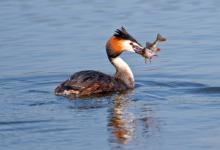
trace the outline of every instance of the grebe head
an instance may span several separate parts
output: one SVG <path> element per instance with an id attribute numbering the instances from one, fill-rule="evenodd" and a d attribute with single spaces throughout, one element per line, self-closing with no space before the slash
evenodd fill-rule
<path id="1" fill-rule="evenodd" d="M 140 46 L 142 45 L 138 43 L 136 39 L 131 36 L 126 30 L 124 27 L 121 27 L 121 29 L 117 29 L 115 32 L 115 33 L 108 41 L 106 45 L 107 54 L 109 58 L 114 58 L 120 55 L 122 52 L 127 51 L 134 52 L 139 54 L 142 55 L 142 50 L 143 52 L 144 47 Z"/>

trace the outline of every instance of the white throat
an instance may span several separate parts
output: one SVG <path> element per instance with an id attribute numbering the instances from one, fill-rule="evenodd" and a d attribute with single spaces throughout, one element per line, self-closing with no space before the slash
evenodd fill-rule
<path id="1" fill-rule="evenodd" d="M 116 69 L 116 71 L 115 78 L 119 79 L 126 84 L 128 88 L 134 88 L 135 83 L 134 82 L 134 77 L 132 72 L 130 68 L 126 62 L 121 58 L 119 57 L 115 57 L 117 58 L 111 58 L 111 62 L 114 66 Z"/>

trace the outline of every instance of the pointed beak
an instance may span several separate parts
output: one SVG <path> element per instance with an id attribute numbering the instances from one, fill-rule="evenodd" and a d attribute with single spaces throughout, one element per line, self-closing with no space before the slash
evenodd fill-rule
<path id="1" fill-rule="evenodd" d="M 144 51 L 145 48 L 143 47 L 135 46 L 134 49 L 135 53 L 142 55 Z"/>
<path id="2" fill-rule="evenodd" d="M 143 53 L 145 48 L 143 47 L 139 44 L 134 44 L 136 45 L 132 44 L 133 49 L 135 53 L 142 55 L 142 53 Z"/>

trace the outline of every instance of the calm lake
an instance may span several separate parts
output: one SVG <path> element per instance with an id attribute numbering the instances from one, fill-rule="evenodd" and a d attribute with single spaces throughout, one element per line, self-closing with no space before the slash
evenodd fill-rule
<path id="1" fill-rule="evenodd" d="M 166 0 L 114 0 L 110 1 L 92 0 L 16 0 L 2 0 L 0 4 L 0 143 L 0 150 L 56 150 L 154 150 L 219 150 L 220 146 L 220 11 L 220 1 L 216 0 L 202 1 L 192 0 L 188 1 Z M 130 53 L 125 53 L 121 56 L 132 68 L 136 82 L 136 88 L 132 91 L 110 95 L 103 97 L 70 100 L 64 97 L 54 96 L 54 88 L 76 71 L 91 69 L 98 70 L 113 75 L 115 71 L 106 56 L 105 43 L 115 30 L 124 25 L 130 33 L 143 45 L 147 41 L 154 41 L 157 32 L 168 38 L 168 42 L 160 44 L 161 53 L 149 63 L 145 64 L 143 59 L 138 55 Z"/>

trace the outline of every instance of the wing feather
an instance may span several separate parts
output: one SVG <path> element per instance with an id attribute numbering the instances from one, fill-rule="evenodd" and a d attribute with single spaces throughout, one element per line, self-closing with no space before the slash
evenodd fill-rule
<path id="1" fill-rule="evenodd" d="M 96 94 L 100 93 L 111 92 L 120 90 L 125 89 L 125 87 L 123 83 L 119 81 L 115 81 L 117 80 L 115 78 L 103 73 L 96 71 L 91 70 L 87 70 L 85 71 L 81 71 L 74 74 L 67 80 L 60 85 L 55 89 L 55 93 L 58 95 L 63 95 L 63 93 L 68 95 L 69 94 L 74 94 L 76 93 L 81 96 Z M 67 91 L 69 92 L 64 92 Z"/>

